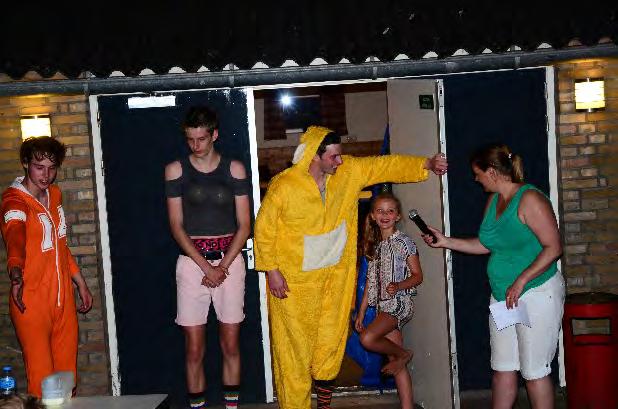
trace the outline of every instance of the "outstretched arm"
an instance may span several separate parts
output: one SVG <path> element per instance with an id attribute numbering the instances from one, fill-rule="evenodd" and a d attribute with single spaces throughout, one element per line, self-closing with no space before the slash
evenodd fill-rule
<path id="1" fill-rule="evenodd" d="M 431 226 L 427 226 L 434 234 L 436 238 L 436 242 L 434 244 L 432 235 L 426 234 L 421 235 L 423 239 L 430 247 L 437 248 L 444 248 L 468 254 L 482 255 L 491 252 L 486 247 L 482 245 L 478 237 L 470 238 L 461 238 L 447 237 L 438 230 Z"/>
<path id="2" fill-rule="evenodd" d="M 423 181 L 427 179 L 430 171 L 440 175 L 445 173 L 447 169 L 447 164 L 445 159 L 442 154 L 437 154 L 430 158 L 407 155 L 389 155 L 359 158 L 355 157 L 346 158 L 346 161 L 351 162 L 351 166 L 358 166 L 362 187 L 386 182 L 403 183 Z"/>
<path id="3" fill-rule="evenodd" d="M 435 175 L 442 175 L 446 173 L 448 168 L 448 164 L 446 158 L 446 156 L 442 153 L 438 153 L 431 157 L 427 159 L 424 165 L 425 169 L 432 171 Z"/>
<path id="4" fill-rule="evenodd" d="M 438 248 L 444 248 L 468 254 L 480 255 L 489 254 L 490 250 L 483 245 L 477 237 L 471 238 L 461 238 L 447 237 L 438 230 L 431 226 L 427 226 L 434 234 L 437 242 L 433 243 L 433 237 L 428 234 L 423 234 L 422 237 L 425 242 L 431 247 Z M 492 201 L 494 196 L 491 194 L 486 203 L 484 213 L 486 213 Z"/>

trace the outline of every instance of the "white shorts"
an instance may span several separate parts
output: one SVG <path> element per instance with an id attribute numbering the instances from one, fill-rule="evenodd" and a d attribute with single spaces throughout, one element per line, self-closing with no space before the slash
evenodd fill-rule
<path id="1" fill-rule="evenodd" d="M 561 272 L 557 271 L 555 275 L 540 286 L 527 291 L 519 298 L 525 302 L 531 323 L 531 328 L 521 324 L 517 324 L 498 331 L 490 313 L 489 320 L 491 352 L 491 368 L 496 371 L 519 371 L 524 379 L 531 380 L 542 378 L 550 374 L 551 370 L 551 363 L 555 355 L 564 308 L 565 288 L 564 282 Z M 492 295 L 490 303 L 495 303 L 496 299 Z"/>

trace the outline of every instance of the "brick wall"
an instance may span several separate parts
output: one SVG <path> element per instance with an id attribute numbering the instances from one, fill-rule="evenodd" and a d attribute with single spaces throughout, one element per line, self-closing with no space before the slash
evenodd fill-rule
<path id="1" fill-rule="evenodd" d="M 19 163 L 18 152 L 21 141 L 19 116 L 30 114 L 51 114 L 52 135 L 68 146 L 67 157 L 59 173 L 57 181 L 63 191 L 63 198 L 69 232 L 69 244 L 94 297 L 94 304 L 91 311 L 79 317 L 79 343 L 78 366 L 79 382 L 78 395 L 109 394 L 109 376 L 101 285 L 102 281 L 97 254 L 98 237 L 91 142 L 88 120 L 88 105 L 86 96 L 64 96 L 43 95 L 22 97 L 0 97 L 0 184 L 3 190 L 17 176 L 24 175 Z M 25 391 L 26 386 L 20 348 L 14 333 L 8 313 L 8 302 L 9 284 L 7 274 L 0 273 L 0 363 L 11 363 L 16 370 L 20 390 Z M 3 243 L 0 247 L 0 269 L 5 272 L 6 254 Z"/>
<path id="2" fill-rule="evenodd" d="M 588 291 L 606 291 L 618 294 L 618 211 L 618 123 L 618 59 L 569 62 L 557 65 L 558 94 L 557 121 L 557 135 L 559 141 L 561 168 L 562 223 L 561 227 L 565 245 L 563 268 L 567 281 L 569 293 Z M 589 113 L 576 112 L 574 104 L 574 80 L 587 77 L 605 77 L 606 107 L 604 111 Z"/>

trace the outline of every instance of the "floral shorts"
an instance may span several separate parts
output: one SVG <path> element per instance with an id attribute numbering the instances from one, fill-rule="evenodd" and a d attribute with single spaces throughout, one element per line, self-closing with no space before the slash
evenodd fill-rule
<path id="1" fill-rule="evenodd" d="M 378 311 L 386 313 L 397 319 L 397 325 L 399 330 L 412 318 L 414 311 L 413 295 L 400 295 L 402 296 L 397 296 L 391 299 L 383 300 L 379 301 L 378 307 Z"/>

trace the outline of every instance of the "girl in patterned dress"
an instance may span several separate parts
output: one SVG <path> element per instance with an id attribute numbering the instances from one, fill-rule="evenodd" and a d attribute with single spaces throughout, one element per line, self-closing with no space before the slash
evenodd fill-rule
<path id="1" fill-rule="evenodd" d="M 382 193 L 375 197 L 366 220 L 362 249 L 365 256 L 369 261 L 368 265 L 367 280 L 363 297 L 355 323 L 355 329 L 359 332 L 361 344 L 368 350 L 387 355 L 390 362 L 383 367 L 383 372 L 394 376 L 403 409 L 413 408 L 413 393 L 411 377 L 406 367 L 413 355 L 411 350 L 404 349 L 401 328 L 412 317 L 414 308 L 413 297 L 416 293 L 416 287 L 424 280 L 416 246 L 410 238 L 396 228 L 396 224 L 401 218 L 401 202 L 391 193 Z M 368 305 L 376 306 L 378 312 L 376 318 L 365 329 L 363 321 Z"/>

